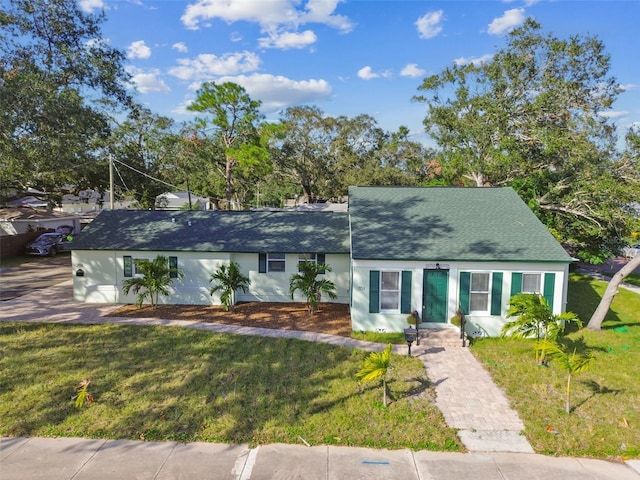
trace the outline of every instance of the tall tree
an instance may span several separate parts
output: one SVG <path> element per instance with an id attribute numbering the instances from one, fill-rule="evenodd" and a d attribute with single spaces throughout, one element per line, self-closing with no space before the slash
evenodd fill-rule
<path id="1" fill-rule="evenodd" d="M 203 112 L 211 115 L 210 124 L 204 119 L 200 120 L 201 125 L 213 127 L 216 137 L 221 143 L 224 150 L 225 162 L 225 189 L 227 205 L 227 209 L 231 208 L 233 188 L 232 187 L 233 169 L 238 166 L 246 167 L 250 165 L 258 166 L 268 161 L 267 151 L 260 145 L 257 124 L 262 118 L 259 112 L 260 101 L 252 100 L 243 87 L 231 82 L 226 82 L 219 85 L 213 82 L 205 82 L 198 91 L 196 100 L 187 108 L 192 111 Z"/>
<path id="2" fill-rule="evenodd" d="M 327 117 L 319 108 L 312 106 L 296 106 L 286 109 L 281 118 L 278 130 L 274 131 L 271 137 L 272 154 L 274 159 L 274 173 L 284 181 L 296 185 L 306 197 L 309 203 L 314 203 L 326 193 L 329 184 L 333 178 L 330 167 L 331 159 L 330 149 L 335 137 L 335 123 L 331 117 Z"/>
<path id="3" fill-rule="evenodd" d="M 427 115 L 424 120 L 425 128 L 442 150 L 442 166 L 445 176 L 467 178 L 476 186 L 512 185 L 544 222 L 586 259 L 598 261 L 616 249 L 610 239 L 619 240 L 622 232 L 628 228 L 623 208 L 630 197 L 630 189 L 623 172 L 614 161 L 615 127 L 599 113 L 611 106 L 619 90 L 614 78 L 609 76 L 610 59 L 601 41 L 594 37 L 577 35 L 565 40 L 542 34 L 540 25 L 530 19 L 509 35 L 506 47 L 498 51 L 492 59 L 481 65 L 455 65 L 425 79 L 415 100 L 427 103 Z"/>
<path id="4" fill-rule="evenodd" d="M 103 140 L 109 134 L 106 110 L 129 105 L 130 99 L 124 86 L 129 78 L 123 67 L 124 55 L 110 46 L 101 36 L 100 25 L 104 20 L 104 15 L 89 15 L 82 12 L 76 2 L 65 0 L 11 0 L 0 5 L 0 23 L 2 27 L 0 47 L 0 179 L 6 186 L 21 189 L 31 186 L 49 190 L 57 185 L 82 179 L 84 166 L 95 161 L 93 153 L 97 142 Z"/>
<path id="5" fill-rule="evenodd" d="M 172 186 L 185 177 L 183 172 L 177 170 L 176 159 L 180 150 L 180 136 L 176 130 L 172 119 L 154 114 L 147 109 L 139 107 L 135 109 L 126 120 L 115 126 L 109 141 L 109 149 L 116 161 L 115 166 L 117 170 L 116 180 L 119 187 L 128 191 L 143 209 L 154 208 L 156 196 L 164 192 L 173 190 Z"/>

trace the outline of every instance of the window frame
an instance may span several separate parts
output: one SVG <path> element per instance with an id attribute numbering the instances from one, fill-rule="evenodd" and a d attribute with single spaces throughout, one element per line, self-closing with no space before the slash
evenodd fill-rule
<path id="1" fill-rule="evenodd" d="M 317 260 L 318 255 L 315 253 L 299 253 L 298 256 L 298 272 L 302 271 L 301 270 L 301 264 L 305 262 L 310 262 L 316 264 L 318 264 L 318 258 Z M 306 258 L 309 257 L 311 258 Z"/>
<path id="2" fill-rule="evenodd" d="M 522 277 L 521 292 L 526 294 L 530 294 L 543 295 L 543 278 L 542 273 L 538 272 L 522 272 Z M 532 276 L 537 276 L 537 290 L 525 290 L 525 278 L 530 277 L 534 277 Z"/>
<path id="3" fill-rule="evenodd" d="M 380 270 L 379 289 L 379 313 L 400 313 L 401 309 L 402 287 L 402 272 L 399 270 Z M 390 274 L 395 274 L 396 278 L 396 288 L 393 289 L 389 288 L 383 288 L 384 277 Z M 383 305 L 383 298 L 386 294 L 395 294 L 396 297 L 395 308 L 385 308 Z"/>
<path id="4" fill-rule="evenodd" d="M 137 273 L 137 267 L 136 262 L 141 260 L 152 261 L 152 259 L 145 257 L 133 257 L 132 255 L 132 277 L 135 278 L 142 278 L 145 276 L 141 273 Z"/>
<path id="5" fill-rule="evenodd" d="M 489 315 L 491 311 L 492 278 L 492 272 L 486 272 L 470 272 L 469 285 L 469 314 L 484 314 Z M 487 277 L 486 290 L 474 289 L 474 276 L 479 276 L 481 275 Z M 473 304 L 473 298 L 481 295 L 484 295 L 486 305 L 485 309 L 480 310 L 472 308 Z"/>
<path id="6" fill-rule="evenodd" d="M 266 253 L 266 269 L 267 273 L 282 273 L 286 272 L 286 253 Z M 282 263 L 282 269 L 276 269 L 272 268 L 272 264 L 277 263 Z"/>

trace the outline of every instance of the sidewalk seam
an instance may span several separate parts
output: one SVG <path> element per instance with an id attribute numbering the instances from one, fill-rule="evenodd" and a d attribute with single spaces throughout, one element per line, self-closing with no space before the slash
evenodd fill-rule
<path id="1" fill-rule="evenodd" d="M 69 480 L 72 480 L 78 476 L 78 475 L 89 462 L 99 453 L 107 442 L 109 440 L 103 440 L 103 441 L 99 448 L 95 450 L 91 456 L 86 460 L 70 478 Z"/>

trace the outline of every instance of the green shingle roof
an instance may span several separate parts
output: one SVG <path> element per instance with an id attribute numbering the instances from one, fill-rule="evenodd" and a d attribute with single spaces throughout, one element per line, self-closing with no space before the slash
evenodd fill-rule
<path id="1" fill-rule="evenodd" d="M 350 187 L 349 192 L 349 210 L 351 226 L 351 251 L 353 259 L 451 261 L 530 261 L 570 263 L 571 258 L 512 188 L 391 187 Z"/>
<path id="2" fill-rule="evenodd" d="M 73 250 L 118 250 L 173 251 L 285 253 L 349 253 L 348 213 L 342 212 L 274 212 L 166 211 L 137 211 L 116 210 L 101 212 L 73 241 Z"/>

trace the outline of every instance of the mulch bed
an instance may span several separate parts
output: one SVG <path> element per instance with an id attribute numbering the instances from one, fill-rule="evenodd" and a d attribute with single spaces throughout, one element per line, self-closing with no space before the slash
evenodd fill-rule
<path id="1" fill-rule="evenodd" d="M 159 305 L 152 309 L 149 305 L 144 305 L 140 308 L 136 305 L 125 305 L 108 315 L 115 317 L 144 318 L 150 318 L 197 321 L 211 323 L 288 330 L 298 330 L 350 337 L 351 333 L 351 323 L 348 305 L 333 303 L 322 303 L 314 314 L 309 314 L 305 303 L 242 302 L 235 305 L 231 311 L 227 312 L 220 306 L 190 305 Z"/>

